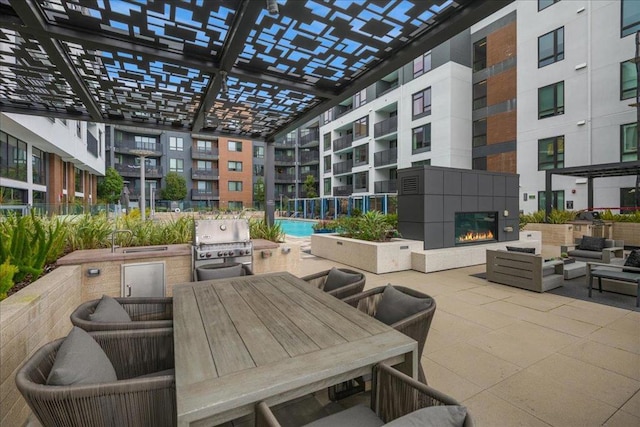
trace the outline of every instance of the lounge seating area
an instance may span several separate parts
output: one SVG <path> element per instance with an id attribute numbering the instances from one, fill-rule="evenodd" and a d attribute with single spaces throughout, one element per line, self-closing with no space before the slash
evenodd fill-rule
<path id="1" fill-rule="evenodd" d="M 561 246 L 561 253 L 565 253 L 576 260 L 588 262 L 588 261 L 609 264 L 616 258 L 622 258 L 624 250 L 624 240 L 619 240 L 607 239 L 600 237 L 583 236 L 582 238 L 576 238 L 574 246 Z"/>

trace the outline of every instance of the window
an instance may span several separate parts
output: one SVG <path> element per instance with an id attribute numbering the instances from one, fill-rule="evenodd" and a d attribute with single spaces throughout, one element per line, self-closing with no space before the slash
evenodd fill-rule
<path id="1" fill-rule="evenodd" d="M 366 172 L 361 172 L 363 173 L 359 173 L 355 174 L 354 179 L 354 188 L 355 190 L 364 192 L 368 191 L 368 173 Z"/>
<path id="2" fill-rule="evenodd" d="M 354 139 L 356 139 L 368 136 L 368 121 L 369 117 L 367 116 L 354 121 Z"/>
<path id="3" fill-rule="evenodd" d="M 238 141 L 228 141 L 228 149 L 229 151 L 238 152 L 242 152 L 242 142 Z"/>
<path id="4" fill-rule="evenodd" d="M 326 133 L 323 135 L 324 145 L 324 150 L 326 151 L 331 150 L 331 133 Z"/>
<path id="5" fill-rule="evenodd" d="M 228 190 L 230 191 L 241 192 L 243 189 L 243 182 L 241 181 L 229 181 L 228 184 Z"/>
<path id="6" fill-rule="evenodd" d="M 368 163 L 368 144 L 364 144 L 364 145 L 356 147 L 354 150 L 354 165 L 359 165 Z"/>
<path id="7" fill-rule="evenodd" d="M 183 173 L 184 169 L 184 160 L 182 159 L 176 159 L 172 158 L 171 160 L 170 158 L 170 166 L 169 168 L 171 172 Z"/>
<path id="8" fill-rule="evenodd" d="M 562 211 L 564 210 L 564 190 L 558 191 L 552 191 L 552 199 L 551 208 Z M 545 191 L 539 191 L 538 194 L 538 210 L 545 210 L 546 200 L 546 195 Z"/>
<path id="9" fill-rule="evenodd" d="M 429 151 L 431 150 L 431 124 L 429 123 L 417 128 L 412 129 L 412 151 L 413 153 Z"/>
<path id="10" fill-rule="evenodd" d="M 357 108 L 367 103 L 366 94 L 366 89 L 363 89 L 363 90 L 359 92 L 354 95 L 353 104 L 353 108 Z"/>
<path id="11" fill-rule="evenodd" d="M 325 178 L 323 181 L 323 191 L 324 195 L 331 195 L 332 188 L 331 187 L 331 178 Z"/>
<path id="12" fill-rule="evenodd" d="M 637 152 L 637 123 L 632 123 L 621 125 L 621 134 L 620 138 L 621 140 L 621 161 L 635 161 L 638 159 Z"/>
<path id="13" fill-rule="evenodd" d="M 254 146 L 254 158 L 258 158 L 260 159 L 264 158 L 265 154 L 265 147 L 263 146 Z"/>
<path id="14" fill-rule="evenodd" d="M 156 139 L 153 137 L 143 136 L 139 135 L 135 135 L 134 137 L 135 147 L 137 149 L 150 150 L 155 151 L 156 149 Z"/>
<path id="15" fill-rule="evenodd" d="M 230 171 L 241 172 L 242 170 L 242 162 L 236 161 L 228 161 L 228 170 Z"/>
<path id="16" fill-rule="evenodd" d="M 477 120 L 473 122 L 473 147 L 479 147 L 487 145 L 487 124 L 486 119 L 480 119 L 482 120 Z"/>
<path id="17" fill-rule="evenodd" d="M 32 146 L 32 180 L 34 184 L 45 184 L 44 153 L 40 150 Z"/>
<path id="18" fill-rule="evenodd" d="M 84 174 L 82 170 L 78 168 L 74 168 L 75 176 L 75 191 L 78 192 L 83 192 L 84 184 L 83 180 Z"/>
<path id="19" fill-rule="evenodd" d="M 206 140 L 197 140 L 196 142 L 197 150 L 200 151 L 212 151 L 212 141 Z"/>
<path id="20" fill-rule="evenodd" d="M 482 81 L 477 83 L 473 85 L 473 110 L 483 108 L 487 106 L 487 84 L 486 79 Z"/>
<path id="21" fill-rule="evenodd" d="M 564 167 L 564 136 L 557 136 L 555 137 L 540 139 L 538 142 L 538 170 L 544 170 Z"/>
<path id="22" fill-rule="evenodd" d="M 538 11 L 540 11 L 556 3 L 561 0 L 538 0 Z"/>
<path id="23" fill-rule="evenodd" d="M 169 140 L 169 149 L 172 151 L 183 151 L 183 138 L 181 137 L 170 137 Z"/>
<path id="24" fill-rule="evenodd" d="M 79 138 L 83 137 L 82 136 L 82 130 L 81 123 L 80 121 L 76 121 L 76 136 Z"/>
<path id="25" fill-rule="evenodd" d="M 256 176 L 264 176 L 264 165 L 254 165 L 253 168 L 253 175 Z"/>
<path id="26" fill-rule="evenodd" d="M 539 87 L 538 94 L 539 111 L 538 115 L 540 119 L 564 114 L 564 82 L 559 82 L 554 84 L 540 88 Z"/>
<path id="27" fill-rule="evenodd" d="M 5 133 L 0 131 L 0 176 L 26 182 L 27 180 L 27 144 Z"/>
<path id="28" fill-rule="evenodd" d="M 621 0 L 621 37 L 624 37 L 628 35 L 633 34 L 640 29 L 640 2 L 636 0 Z"/>
<path id="29" fill-rule="evenodd" d="M 420 166 L 428 165 L 427 166 L 431 165 L 431 159 L 425 159 L 427 160 L 416 161 L 411 163 L 412 168 L 413 167 Z"/>
<path id="30" fill-rule="evenodd" d="M 487 66 L 486 42 L 486 38 L 484 38 L 473 44 L 473 72 L 479 71 L 486 68 Z"/>
<path id="31" fill-rule="evenodd" d="M 472 159 L 472 169 L 475 170 L 487 170 L 487 158 L 485 157 L 478 157 Z"/>
<path id="32" fill-rule="evenodd" d="M 213 162 L 209 161 L 202 160 L 198 160 L 196 163 L 197 165 L 197 169 L 200 170 L 212 170 L 213 166 Z"/>
<path id="33" fill-rule="evenodd" d="M 228 208 L 231 210 L 241 211 L 243 208 L 243 202 L 241 201 L 229 201 L 228 204 Z"/>
<path id="34" fill-rule="evenodd" d="M 540 68 L 553 63 L 560 61 L 564 59 L 564 27 L 562 27 L 538 37 L 538 67 Z"/>
<path id="35" fill-rule="evenodd" d="M 325 124 L 331 122 L 333 119 L 334 114 L 333 109 L 329 109 L 323 113 L 323 121 Z"/>
<path id="36" fill-rule="evenodd" d="M 413 60 L 413 77 L 415 78 L 431 70 L 431 52 L 428 52 Z"/>
<path id="37" fill-rule="evenodd" d="M 201 192 L 212 192 L 213 190 L 212 182 L 210 181 L 197 181 L 197 190 Z"/>
<path id="38" fill-rule="evenodd" d="M 430 87 L 420 92 L 416 93 L 412 95 L 412 117 L 414 120 L 418 118 L 426 116 L 431 114 L 431 89 Z"/>
<path id="39" fill-rule="evenodd" d="M 620 209 L 621 213 L 631 213 L 640 209 L 637 208 L 640 206 L 640 194 L 636 192 L 635 186 L 630 188 L 620 188 L 620 202 L 619 206 L 622 208 L 629 208 L 627 209 Z"/>
<path id="40" fill-rule="evenodd" d="M 621 68 L 620 72 L 621 76 L 620 81 L 621 90 L 620 99 L 622 100 L 632 98 L 636 98 L 637 94 L 637 73 L 636 64 L 630 60 L 620 63 Z"/>
<path id="41" fill-rule="evenodd" d="M 330 172 L 331 170 L 331 155 L 326 155 L 328 156 L 324 156 L 324 171 L 326 172 Z"/>

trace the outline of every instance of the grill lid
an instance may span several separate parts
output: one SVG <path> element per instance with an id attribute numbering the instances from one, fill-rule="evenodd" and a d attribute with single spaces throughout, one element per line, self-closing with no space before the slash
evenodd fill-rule
<path id="1" fill-rule="evenodd" d="M 249 224 L 247 219 L 218 219 L 214 220 L 194 220 L 194 246 L 222 243 L 245 242 L 250 240 Z"/>

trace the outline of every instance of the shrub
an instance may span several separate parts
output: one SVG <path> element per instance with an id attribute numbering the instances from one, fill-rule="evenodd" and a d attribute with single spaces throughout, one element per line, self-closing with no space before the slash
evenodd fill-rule
<path id="1" fill-rule="evenodd" d="M 338 230 L 341 236 L 353 238 L 361 240 L 372 241 L 388 241 L 390 238 L 399 236 L 397 232 L 391 224 L 395 221 L 392 219 L 388 219 L 387 216 L 378 211 L 370 211 L 358 217 L 343 217 L 337 220 L 338 226 Z M 395 222 L 397 225 L 397 216 Z"/>
<path id="2" fill-rule="evenodd" d="M 276 243 L 280 243 L 284 241 L 285 234 L 280 225 L 281 224 L 276 223 L 269 225 L 265 219 L 260 220 L 256 219 L 249 219 L 250 233 L 250 237 L 253 239 L 263 239 L 271 241 Z"/>
<path id="3" fill-rule="evenodd" d="M 12 288 L 14 284 L 13 280 L 14 274 L 18 272 L 18 267 L 10 264 L 10 258 L 7 258 L 0 266 L 0 301 L 7 297 L 7 292 Z"/>

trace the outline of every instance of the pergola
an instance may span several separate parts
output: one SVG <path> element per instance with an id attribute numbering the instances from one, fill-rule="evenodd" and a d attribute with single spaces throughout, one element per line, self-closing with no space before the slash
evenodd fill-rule
<path id="1" fill-rule="evenodd" d="M 640 161 L 635 161 L 631 162 L 627 162 L 591 165 L 551 169 L 546 170 L 545 177 L 545 216 L 547 218 L 552 209 L 552 187 L 554 175 L 560 175 L 587 178 L 587 202 L 588 210 L 593 209 L 593 181 L 597 178 L 606 178 L 628 176 L 636 176 L 636 204 L 638 205 L 640 193 L 638 190 L 639 184 L 638 179 L 640 176 Z"/>
<path id="2" fill-rule="evenodd" d="M 271 142 L 312 119 L 508 4 L 512 0 L 226 0 L 0 0 L 0 111 L 132 126 L 241 137 Z M 273 209 L 273 186 L 267 185 L 267 208 Z M 272 156 L 273 144 L 267 144 L 267 166 Z M 264 181 L 274 182 L 268 173 Z"/>

